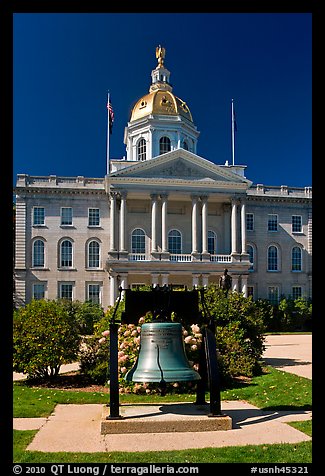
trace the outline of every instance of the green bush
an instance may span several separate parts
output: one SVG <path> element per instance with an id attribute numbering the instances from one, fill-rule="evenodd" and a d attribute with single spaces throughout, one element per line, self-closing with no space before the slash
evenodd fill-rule
<path id="1" fill-rule="evenodd" d="M 17 372 L 27 374 L 28 378 L 44 378 L 56 376 L 59 372 L 61 365 L 75 361 L 77 358 L 80 340 L 79 333 L 72 316 L 64 307 L 55 301 L 37 300 L 33 300 L 32 302 L 14 312 L 13 327 L 13 370 Z"/>
<path id="2" fill-rule="evenodd" d="M 311 331 L 312 325 L 312 301 L 302 297 L 294 300 L 290 297 L 282 297 L 278 304 L 273 304 L 266 300 L 258 300 L 257 304 L 264 312 L 264 323 L 268 332 L 278 332 L 307 331 Z"/>
<path id="3" fill-rule="evenodd" d="M 234 292 L 230 292 L 226 293 L 216 285 L 210 285 L 206 290 L 204 299 L 209 313 L 216 323 L 217 329 L 216 336 L 218 353 L 221 371 L 221 375 L 224 379 L 241 375 L 248 376 L 252 376 L 258 374 L 261 370 L 260 360 L 264 351 L 264 334 L 265 330 L 264 319 L 264 310 L 255 303 L 251 297 L 247 298 L 240 293 Z"/>

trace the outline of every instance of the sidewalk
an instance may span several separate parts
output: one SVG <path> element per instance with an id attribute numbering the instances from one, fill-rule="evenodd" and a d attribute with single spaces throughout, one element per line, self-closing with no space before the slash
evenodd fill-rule
<path id="1" fill-rule="evenodd" d="M 311 411 L 261 411 L 256 407 L 243 401 L 222 401 L 222 412 L 232 418 L 232 429 L 217 431 L 122 434 L 113 434 L 101 435 L 100 428 L 103 405 L 93 404 L 78 405 L 74 404 L 66 405 L 58 404 L 50 417 L 37 419 L 14 419 L 14 429 L 40 429 L 27 449 L 32 451 L 55 452 L 97 452 L 120 451 L 126 452 L 159 451 L 231 446 L 270 444 L 277 443 L 296 443 L 312 440 L 309 436 L 291 427 L 285 422 L 311 419 Z"/>
<path id="2" fill-rule="evenodd" d="M 312 334 L 289 334 L 287 335 L 267 335 L 265 341 L 266 349 L 263 355 L 263 358 L 266 364 L 274 367 L 280 370 L 295 374 L 307 378 L 312 379 Z"/>

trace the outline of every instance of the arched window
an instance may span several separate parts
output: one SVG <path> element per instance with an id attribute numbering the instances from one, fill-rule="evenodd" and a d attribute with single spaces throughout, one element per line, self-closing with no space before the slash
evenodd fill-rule
<path id="1" fill-rule="evenodd" d="M 145 253 L 145 233 L 142 229 L 138 228 L 134 230 L 133 230 L 131 238 L 131 252 L 134 253 Z"/>
<path id="2" fill-rule="evenodd" d="M 32 266 L 35 267 L 44 267 L 44 262 L 45 264 L 44 257 L 44 249 L 45 251 L 44 241 L 40 239 L 38 239 L 34 241 L 33 246 L 33 253 Z"/>
<path id="3" fill-rule="evenodd" d="M 251 264 L 251 265 L 249 269 L 251 271 L 255 270 L 254 269 L 254 249 L 252 245 L 247 245 L 247 252 L 249 256 L 249 260 Z"/>
<path id="4" fill-rule="evenodd" d="M 215 254 L 217 251 L 217 242 L 216 235 L 214 231 L 209 230 L 208 233 L 208 253 L 213 254 Z"/>
<path id="5" fill-rule="evenodd" d="M 100 264 L 100 245 L 96 240 L 95 242 L 94 240 L 89 242 L 88 247 L 88 262 L 87 264 L 89 268 L 99 268 Z"/>
<path id="6" fill-rule="evenodd" d="M 71 241 L 69 240 L 63 240 L 60 246 L 60 266 L 63 267 L 72 267 L 72 252 L 73 246 Z"/>
<path id="7" fill-rule="evenodd" d="M 270 271 L 278 271 L 278 250 L 276 246 L 272 245 L 268 247 L 267 264 L 267 270 Z"/>
<path id="8" fill-rule="evenodd" d="M 144 138 L 140 139 L 137 145 L 137 160 L 141 161 L 146 160 L 146 142 Z"/>
<path id="9" fill-rule="evenodd" d="M 175 230 L 170 230 L 168 234 L 168 251 L 173 254 L 178 254 L 182 253 L 182 241 L 181 234 L 178 230 L 174 229 Z"/>
<path id="10" fill-rule="evenodd" d="M 292 250 L 292 271 L 301 271 L 302 269 L 302 252 L 300 247 L 293 247 Z"/>
<path id="11" fill-rule="evenodd" d="M 171 149 L 171 142 L 169 138 L 165 136 L 163 138 L 162 136 L 159 142 L 160 150 L 160 155 L 170 151 Z"/>

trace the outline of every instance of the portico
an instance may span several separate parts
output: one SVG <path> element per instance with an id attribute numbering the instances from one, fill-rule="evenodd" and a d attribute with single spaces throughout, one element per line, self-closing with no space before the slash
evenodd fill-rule
<path id="1" fill-rule="evenodd" d="M 249 262 L 246 246 L 245 199 L 246 190 L 250 183 L 244 177 L 229 171 L 223 171 L 222 167 L 209 164 L 209 170 L 202 168 L 202 159 L 192 153 L 179 149 L 155 158 L 145 164 L 137 162 L 106 177 L 106 189 L 109 201 L 110 217 L 110 246 L 106 266 L 109 271 L 111 286 L 111 303 L 115 302 L 118 286 L 127 287 L 135 284 L 160 285 L 169 284 L 193 287 L 204 286 L 217 281 L 224 268 L 228 268 L 233 277 L 233 289 L 247 294 L 247 278 Z M 205 178 L 204 193 L 199 185 L 203 177 Z M 178 168 L 178 175 L 173 173 Z M 165 175 L 173 177 L 167 179 Z"/>

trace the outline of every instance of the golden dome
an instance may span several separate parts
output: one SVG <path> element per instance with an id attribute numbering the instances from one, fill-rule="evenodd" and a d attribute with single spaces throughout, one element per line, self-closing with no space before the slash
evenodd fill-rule
<path id="1" fill-rule="evenodd" d="M 181 116 L 192 122 L 193 122 L 191 113 L 186 103 L 172 93 L 172 87 L 169 83 L 169 79 L 170 73 L 164 65 L 164 62 L 166 50 L 159 45 L 156 49 L 156 58 L 158 59 L 158 63 L 156 67 L 152 72 L 152 82 L 148 94 L 139 99 L 133 108 L 130 121 L 132 121 L 151 115 Z"/>
<path id="2" fill-rule="evenodd" d="M 139 99 L 135 105 L 132 111 L 130 120 L 133 121 L 149 115 L 158 115 L 181 116 L 192 122 L 193 122 L 191 113 L 186 103 L 169 91 L 157 89 Z"/>

